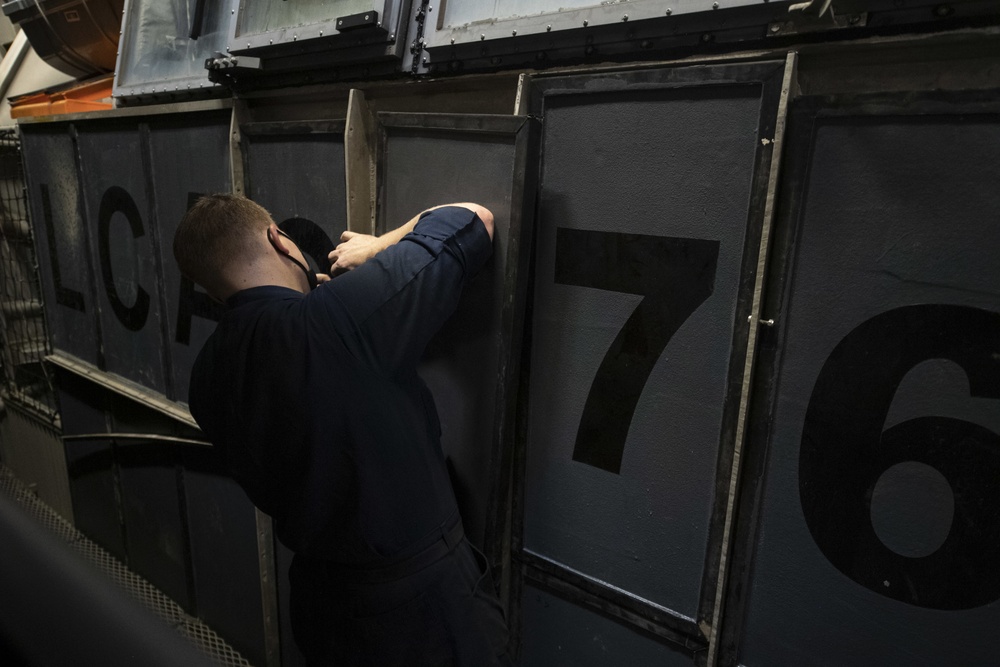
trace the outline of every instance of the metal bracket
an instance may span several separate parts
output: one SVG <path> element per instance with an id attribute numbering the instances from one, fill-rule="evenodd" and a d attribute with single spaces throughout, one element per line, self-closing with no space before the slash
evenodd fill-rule
<path id="1" fill-rule="evenodd" d="M 210 81 L 217 84 L 232 85 L 240 74 L 257 73 L 263 71 L 261 59 L 257 57 L 225 55 L 219 54 L 219 56 L 206 59 L 205 68 L 208 72 L 208 77 Z"/>
<path id="2" fill-rule="evenodd" d="M 210 71 L 225 70 L 240 70 L 244 71 L 257 70 L 261 70 L 261 59 L 255 57 L 227 55 L 213 58 L 206 59 L 205 64 L 205 68 Z"/>
<path id="3" fill-rule="evenodd" d="M 379 16 L 378 12 L 374 10 L 337 18 L 336 23 L 337 30 L 341 32 L 358 29 L 367 28 L 380 27 Z"/>

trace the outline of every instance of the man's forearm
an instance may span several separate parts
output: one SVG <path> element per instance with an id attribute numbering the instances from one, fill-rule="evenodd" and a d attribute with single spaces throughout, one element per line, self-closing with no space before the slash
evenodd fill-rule
<path id="1" fill-rule="evenodd" d="M 441 208 L 455 206 L 469 209 L 475 212 L 481 207 L 475 204 L 467 202 L 459 203 L 445 204 L 432 207 L 420 212 L 408 221 L 399 227 L 384 234 L 378 238 L 384 241 L 384 247 L 388 247 L 400 241 L 403 237 L 414 229 L 421 216 L 428 212 Z"/>
<path id="2" fill-rule="evenodd" d="M 331 274 L 335 275 L 344 271 L 350 270 L 360 265 L 378 253 L 397 243 L 414 229 L 421 216 L 430 211 L 440 208 L 452 206 L 465 208 L 473 212 L 479 217 L 491 239 L 493 235 L 493 216 L 489 210 L 477 204 L 465 202 L 435 206 L 422 211 L 401 226 L 378 237 L 347 231 L 342 234 L 340 243 L 328 256 L 331 266 Z"/>

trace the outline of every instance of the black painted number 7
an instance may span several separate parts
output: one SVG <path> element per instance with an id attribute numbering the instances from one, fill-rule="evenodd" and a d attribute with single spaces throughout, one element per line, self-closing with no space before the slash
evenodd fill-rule
<path id="1" fill-rule="evenodd" d="M 713 292 L 719 248 L 719 241 L 557 228 L 556 233 L 555 283 L 641 295 L 643 297 L 605 354 L 588 393 L 574 448 L 573 460 L 619 474 L 626 437 L 641 393 L 654 366 L 674 333 Z"/>

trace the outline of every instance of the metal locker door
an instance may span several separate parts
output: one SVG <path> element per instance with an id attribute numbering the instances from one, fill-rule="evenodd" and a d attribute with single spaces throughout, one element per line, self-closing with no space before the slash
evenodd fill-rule
<path id="1" fill-rule="evenodd" d="M 381 113 L 377 115 L 377 153 L 378 232 L 392 230 L 429 206 L 458 201 L 472 201 L 488 207 L 495 216 L 493 256 L 464 293 L 457 311 L 430 343 L 418 370 L 434 396 L 442 428 L 442 445 L 449 462 L 459 506 L 469 540 L 485 551 L 494 569 L 505 570 L 504 536 L 519 353 L 524 294 L 531 237 L 530 212 L 534 199 L 533 156 L 534 120 L 520 116 L 447 114 Z"/>
<path id="2" fill-rule="evenodd" d="M 530 586 L 524 589 L 523 657 L 526 665 L 546 664 L 559 642 L 581 638 L 575 628 L 586 622 L 614 649 L 618 659 L 640 662 L 660 653 L 667 664 L 690 664 L 707 646 L 711 632 L 745 363 L 766 189 L 784 66 L 781 62 L 599 73 L 538 79 L 531 87 L 529 108 L 543 123 L 529 374 L 522 469 L 515 479 L 521 505 L 514 533 L 515 555 Z M 538 589 L 561 596 L 565 604 L 538 604 Z M 581 664 L 605 665 L 602 652 L 580 653 Z M 601 615 L 626 623 L 624 632 Z"/>
<path id="3" fill-rule="evenodd" d="M 1000 518 L 996 480 L 1000 474 L 1000 274 L 997 270 L 1000 131 L 1000 97 L 995 90 L 973 93 L 909 93 L 802 98 L 790 113 L 789 167 L 781 200 L 782 239 L 776 273 L 781 279 L 766 316 L 778 323 L 761 350 L 765 393 L 756 407 L 752 432 L 754 478 L 740 504 L 752 508 L 738 555 L 746 576 L 734 582 L 723 664 L 889 665 L 990 664 L 1000 647 L 995 630 L 1000 619 Z"/>
<path id="4" fill-rule="evenodd" d="M 22 145 L 31 214 L 39 256 L 40 273 L 48 325 L 53 348 L 84 361 L 96 367 L 99 363 L 99 338 L 89 243 L 90 232 L 84 217 L 81 191 L 79 186 L 75 132 L 69 123 L 54 124 L 26 124 L 21 126 Z"/>
<path id="5" fill-rule="evenodd" d="M 150 176 L 156 207 L 163 294 L 166 309 L 165 336 L 168 341 L 168 398 L 176 402 L 187 402 L 191 370 L 197 355 L 221 316 L 223 309 L 190 281 L 180 275 L 172 251 L 173 237 L 185 212 L 200 195 L 231 191 L 229 136 L 231 111 L 227 109 L 206 113 L 185 113 L 175 117 L 164 116 L 152 118 L 149 123 Z"/>
<path id="6" fill-rule="evenodd" d="M 154 211 L 149 176 L 144 162 L 148 149 L 148 133 L 139 120 L 125 117 L 108 120 L 77 123 L 80 162 L 80 185 L 83 196 L 85 216 L 91 236 L 92 259 L 96 280 L 94 298 L 98 307 L 103 359 L 100 369 L 126 378 L 162 395 L 166 394 L 166 375 L 162 321 L 165 317 L 160 296 L 161 286 Z"/>

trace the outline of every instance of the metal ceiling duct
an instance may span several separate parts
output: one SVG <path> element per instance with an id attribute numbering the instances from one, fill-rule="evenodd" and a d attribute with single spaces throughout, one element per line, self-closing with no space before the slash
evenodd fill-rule
<path id="1" fill-rule="evenodd" d="M 124 0 L 8 0 L 2 4 L 3 13 L 23 30 L 35 51 L 49 64 L 59 70 L 77 78 L 86 78 L 94 74 L 114 73 Z"/>

